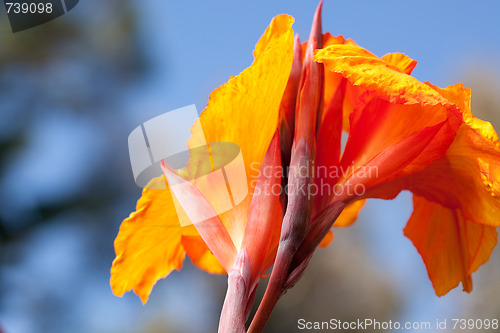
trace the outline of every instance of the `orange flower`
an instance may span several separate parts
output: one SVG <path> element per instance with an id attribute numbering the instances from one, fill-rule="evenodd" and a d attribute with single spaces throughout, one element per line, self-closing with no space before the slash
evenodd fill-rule
<path id="1" fill-rule="evenodd" d="M 314 18 L 308 42 L 301 45 L 297 36 L 293 46 L 292 17 L 284 15 L 275 17 L 256 46 L 254 64 L 213 92 L 206 108 L 191 129 L 192 135 L 188 143 L 191 154 L 187 168 L 175 171 L 163 163 L 164 176 L 152 180 L 138 201 L 137 210 L 124 220 L 115 242 L 116 257 L 111 270 L 111 285 L 114 293 L 120 296 L 132 289 L 146 302 L 152 287 L 157 280 L 180 268 L 186 253 L 199 268 L 214 273 L 228 273 L 228 289 L 219 327 L 220 332 L 243 331 L 260 277 L 270 267 L 274 265 L 266 292 L 248 332 L 261 332 L 278 299 L 299 280 L 316 248 L 328 245 L 333 238 L 331 226 L 345 227 L 353 223 L 367 198 L 391 199 L 404 189 L 414 192 L 414 211 L 404 231 L 422 256 L 436 292 L 440 297 L 462 282 L 465 291 L 472 291 L 472 273 L 487 261 L 496 243 L 500 200 L 500 142 L 491 125 L 476 118 L 470 111 L 470 92 L 460 84 L 443 89 L 417 80 L 410 75 L 417 62 L 400 53 L 389 54 L 380 58 L 345 38 L 321 33 L 321 1 Z M 227 154 L 217 143 L 228 143 L 240 149 L 247 177 L 244 183 L 249 192 L 235 208 L 225 211 L 218 207 L 228 189 L 225 183 L 203 176 L 221 168 L 219 157 Z M 341 148 L 342 130 L 350 133 L 345 148 Z M 179 219 L 193 221 L 193 225 L 181 227 Z M 288 184 L 287 192 L 276 193 L 274 189 Z M 199 149 L 200 141 L 211 143 L 209 148 Z M 238 174 L 230 168 L 225 171 L 224 177 Z M 265 172 L 285 168 L 286 172 Z"/>
<path id="2" fill-rule="evenodd" d="M 212 273 L 223 273 L 231 269 L 241 248 L 246 245 L 252 269 L 252 280 L 256 279 L 271 264 L 277 245 L 263 244 L 264 249 L 252 243 L 253 239 L 259 238 L 259 230 L 252 226 L 258 221 L 259 205 L 251 203 L 262 198 L 253 196 L 253 188 L 249 187 L 249 194 L 242 203 L 235 208 L 217 216 L 211 222 L 222 226 L 211 236 L 206 233 L 201 235 L 198 228 L 204 225 L 181 227 L 171 194 L 163 176 L 152 180 L 145 189 L 137 204 L 137 210 L 124 220 L 115 242 L 116 257 L 111 268 L 111 288 L 118 297 L 133 289 L 145 304 L 156 280 L 167 276 L 173 269 L 180 269 L 186 253 L 193 263 L 202 269 Z M 262 164 L 267 151 L 277 127 L 279 107 L 291 68 L 293 43 L 292 16 L 281 15 L 274 18 L 257 45 L 254 52 L 255 60 L 251 66 L 212 93 L 206 108 L 200 116 L 200 122 L 207 142 L 228 142 L 236 144 L 240 148 L 247 174 L 247 183 L 258 177 L 258 170 L 249 166 L 253 163 Z M 192 156 L 187 169 L 179 172 L 182 176 L 201 174 L 212 166 L 200 154 Z M 267 215 L 270 230 L 278 228 L 281 221 L 281 207 L 279 219 L 275 216 L 276 210 L 261 212 L 262 216 Z M 194 147 L 199 133 L 195 131 L 200 126 L 193 126 L 189 147 Z M 270 149 L 269 163 L 276 163 L 272 149 L 279 149 L 279 144 Z M 166 173 L 173 181 L 177 175 L 166 168 Z M 248 115 L 252 116 L 253 121 L 248 121 Z M 220 236 L 221 241 L 215 246 Z M 254 260 L 258 255 L 258 263 Z"/>
<path id="3" fill-rule="evenodd" d="M 442 89 L 427 83 L 421 83 L 409 75 L 417 63 L 402 54 L 392 54 L 379 58 L 358 46 L 350 45 L 335 45 L 316 52 L 315 59 L 323 63 L 328 70 L 340 74 L 359 98 L 354 108 L 343 108 L 343 112 L 349 114 L 349 139 L 339 164 L 340 168 L 354 166 L 346 175 L 339 178 L 337 184 L 342 186 L 342 195 L 328 198 L 328 205 L 341 201 L 349 202 L 370 197 L 392 199 L 403 189 L 414 191 L 414 211 L 405 230 L 405 235 L 411 239 L 423 258 L 436 293 L 441 296 L 462 282 L 465 291 L 472 291 L 471 274 L 487 261 L 496 243 L 497 233 L 495 227 L 500 225 L 497 216 L 500 211 L 499 184 L 500 147 L 496 133 L 489 123 L 477 119 L 470 111 L 470 90 L 464 89 L 461 84 Z M 361 184 L 366 192 L 359 195 L 347 193 Z M 327 153 L 318 149 L 318 154 Z"/>

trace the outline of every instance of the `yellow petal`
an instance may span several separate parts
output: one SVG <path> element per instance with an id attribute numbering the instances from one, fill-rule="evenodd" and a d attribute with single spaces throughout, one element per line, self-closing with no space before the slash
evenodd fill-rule
<path id="1" fill-rule="evenodd" d="M 284 40 L 279 41 L 283 37 L 286 39 L 291 37 L 287 36 L 291 30 L 291 26 L 294 21 L 294 17 L 287 15 L 283 14 L 277 16 L 273 18 L 269 26 L 268 26 L 256 45 L 254 52 L 253 51 L 254 59 L 256 60 L 263 56 L 276 43 L 280 43 Z"/>
<path id="2" fill-rule="evenodd" d="M 384 55 L 381 59 L 394 66 L 398 68 L 404 73 L 410 75 L 412 71 L 415 67 L 417 65 L 417 61 L 410 58 L 404 54 L 402 53 L 391 53 Z"/>
<path id="3" fill-rule="evenodd" d="M 497 233 L 495 228 L 472 222 L 463 218 L 459 210 L 449 209 L 418 196 L 414 196 L 414 211 L 405 229 L 404 233 L 413 243 L 422 257 L 427 268 L 428 273 L 436 293 L 439 297 L 444 295 L 457 286 L 461 281 L 465 292 L 470 292 L 472 288 L 472 279 L 471 274 L 489 259 L 491 253 L 497 242 Z"/>
<path id="4" fill-rule="evenodd" d="M 200 120 L 207 142 L 228 142 L 236 144 L 240 147 L 247 174 L 247 185 L 257 178 L 261 164 L 278 123 L 280 102 L 287 83 L 292 64 L 294 39 L 291 27 L 294 19 L 286 14 L 275 17 L 257 45 L 255 52 L 255 60 L 251 66 L 211 93 L 207 106 L 200 116 Z M 237 208 L 219 215 L 238 250 L 241 245 L 250 201 L 246 198 Z M 250 186 L 249 193 L 249 198 L 254 190 Z M 188 147 L 193 146 L 190 139 Z"/>
<path id="5" fill-rule="evenodd" d="M 174 269 L 180 269 L 185 256 L 185 251 L 181 244 L 182 229 L 179 224 L 169 189 L 152 189 L 153 187 L 158 188 L 165 187 L 165 177 L 161 176 L 150 181 L 158 185 L 152 185 L 145 189 L 137 204 L 137 210 L 122 222 L 115 244 L 116 259 L 112 263 L 110 284 L 115 295 L 121 296 L 126 292 L 133 289 L 136 294 L 141 298 L 142 302 L 146 302 L 153 286 L 157 280 L 166 276 Z"/>

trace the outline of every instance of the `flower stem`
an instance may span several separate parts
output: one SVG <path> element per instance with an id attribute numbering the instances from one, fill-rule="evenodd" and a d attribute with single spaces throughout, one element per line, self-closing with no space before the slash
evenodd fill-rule
<path id="1" fill-rule="evenodd" d="M 275 264 L 272 271 L 269 283 L 267 287 L 263 298 L 255 315 L 249 328 L 248 333 L 258 333 L 262 332 L 274 308 L 281 297 L 286 291 L 285 285 L 288 278 L 288 274 L 295 249 L 291 246 L 283 246 L 281 242 L 277 254 Z M 286 243 L 290 245 L 292 243 Z"/>
<path id="2" fill-rule="evenodd" d="M 219 323 L 218 333 L 245 333 L 245 324 L 247 317 L 247 306 L 249 298 L 249 291 L 248 289 L 251 275 L 250 266 L 246 250 L 242 250 L 239 255 L 232 269 L 228 275 L 228 287 Z"/>

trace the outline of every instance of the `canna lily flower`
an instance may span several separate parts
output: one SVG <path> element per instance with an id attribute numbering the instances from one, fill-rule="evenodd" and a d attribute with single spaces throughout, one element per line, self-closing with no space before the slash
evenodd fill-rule
<path id="1" fill-rule="evenodd" d="M 192 149 L 187 169 L 175 172 L 164 164 L 165 177 L 154 178 L 145 189 L 137 204 L 137 210 L 124 220 L 115 242 L 116 257 L 111 268 L 111 288 L 118 297 L 133 289 L 145 304 L 155 282 L 175 269 L 180 269 L 186 253 L 196 266 L 211 273 L 231 273 L 232 269 L 245 270 L 246 298 L 251 293 L 260 277 L 272 264 L 276 250 L 282 215 L 278 197 L 253 195 L 255 189 L 249 186 L 249 195 L 235 208 L 208 220 L 181 228 L 171 194 L 172 190 L 189 218 L 193 218 L 197 210 L 206 212 L 213 209 L 214 200 L 210 201 L 202 196 L 195 185 L 183 192 L 174 190 L 175 184 L 183 181 L 181 176 L 205 174 L 206 168 L 213 168 L 209 159 L 203 159 L 203 154 L 194 154 Z M 251 66 L 212 93 L 206 108 L 200 115 L 200 122 L 203 132 L 198 131 L 199 126 L 192 126 L 192 135 L 187 147 L 195 147 L 200 135 L 204 135 L 207 142 L 227 142 L 235 144 L 240 148 L 247 174 L 247 186 L 252 179 L 258 179 L 256 188 L 267 194 L 265 187 L 281 181 L 280 177 L 265 179 L 258 176 L 258 170 L 249 167 L 253 163 L 269 166 L 280 164 L 279 143 L 276 134 L 280 104 L 292 63 L 293 40 L 292 17 L 281 15 L 274 18 L 256 46 L 254 53 L 255 60 Z M 250 114 L 253 121 L 247 121 Z"/>
<path id="2" fill-rule="evenodd" d="M 466 292 L 472 291 L 472 273 L 487 261 L 496 243 L 500 209 L 500 142 L 491 124 L 475 118 L 470 109 L 470 91 L 460 84 L 442 89 L 427 82 L 422 83 L 410 75 L 417 62 L 400 53 L 389 54 L 379 58 L 350 39 L 321 32 L 321 1 L 316 11 L 308 41 L 302 44 L 290 28 L 294 18 L 284 15 L 275 17 L 256 46 L 254 64 L 213 92 L 199 120 L 191 129 L 192 135 L 187 144 L 191 153 L 188 166 L 181 170 L 173 170 L 163 162 L 164 176 L 153 179 L 138 201 L 137 210 L 124 220 L 115 242 L 116 257 L 111 270 L 111 285 L 114 293 L 120 296 L 132 289 L 145 303 L 155 282 L 181 266 L 186 253 L 195 265 L 210 273 L 228 273 L 228 290 L 222 311 L 219 332 L 243 332 L 260 278 L 273 265 L 268 286 L 248 332 L 261 332 L 279 298 L 299 280 L 316 248 L 327 246 L 333 239 L 332 227 L 346 227 L 354 223 L 367 198 L 392 199 L 405 189 L 414 193 L 414 211 L 404 231 L 422 256 L 436 294 L 442 296 L 461 283 Z M 218 169 L 218 143 L 234 144 L 241 149 L 249 194 L 233 209 L 221 213 L 217 208 L 221 193 L 227 190 L 226 185 L 199 176 Z M 178 214 L 194 224 L 181 227 Z M 342 131 L 349 134 L 344 150 L 341 144 Z M 201 141 L 209 143 L 209 149 L 197 149 Z M 276 185 L 287 189 L 276 194 Z M 208 187 L 213 195 L 203 195 Z"/>

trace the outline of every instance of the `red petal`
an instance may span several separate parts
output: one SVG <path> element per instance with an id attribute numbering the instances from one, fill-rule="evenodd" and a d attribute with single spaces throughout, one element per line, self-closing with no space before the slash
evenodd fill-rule
<path id="1" fill-rule="evenodd" d="M 279 138 L 276 132 L 272 140 L 263 162 L 250 207 L 249 213 L 244 236 L 243 246 L 247 251 L 250 260 L 252 272 L 252 282 L 259 278 L 262 273 L 267 269 L 269 264 L 274 260 L 275 252 L 278 244 L 282 218 L 282 208 L 280 202 L 280 197 L 282 189 L 281 184 L 281 167 Z"/>

